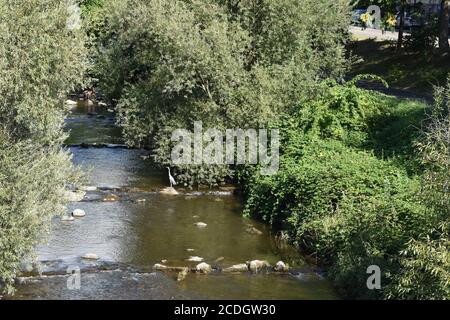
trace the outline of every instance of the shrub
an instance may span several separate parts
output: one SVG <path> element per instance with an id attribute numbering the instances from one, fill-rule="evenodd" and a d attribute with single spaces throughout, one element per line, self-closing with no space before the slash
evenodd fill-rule
<path id="1" fill-rule="evenodd" d="M 62 192 L 64 187 L 72 178 L 74 172 L 67 152 L 61 150 L 59 145 L 65 138 L 62 129 L 65 111 L 63 101 L 68 93 L 82 83 L 82 75 L 86 63 L 83 30 L 71 30 L 67 28 L 69 13 L 67 0 L 26 0 L 22 1 L 6 0 L 0 3 L 0 94 L 2 98 L 0 103 L 0 282 L 6 286 L 2 290 L 12 292 L 12 282 L 19 270 L 19 263 L 32 252 L 33 247 L 41 238 L 49 224 L 50 217 L 61 212 L 63 201 Z"/>
<path id="2" fill-rule="evenodd" d="M 336 78 L 341 77 L 346 67 L 343 44 L 348 14 L 347 1 L 330 1 L 320 2 L 307 0 L 291 1 L 244 1 L 240 2 L 203 0 L 188 1 L 137 1 L 110 1 L 105 10 L 105 30 L 98 39 L 99 48 L 96 69 L 102 90 L 110 100 L 117 100 L 118 117 L 128 144 L 137 146 L 148 145 L 155 146 L 159 164 L 166 163 L 170 155 L 165 147 L 171 142 L 165 127 L 192 128 L 194 120 L 202 120 L 206 127 L 229 128 L 258 128 L 310 92 L 320 79 L 330 76 Z M 178 168 L 178 173 L 186 177 L 185 182 L 192 181 L 211 185 L 223 181 L 230 172 L 225 168 L 214 168 L 206 174 L 207 179 L 200 178 L 200 173 L 211 169 L 205 166 L 197 167 Z M 329 6 L 334 7 L 336 15 L 329 15 Z M 315 12 L 317 21 L 311 21 L 311 12 Z"/>
<path id="3" fill-rule="evenodd" d="M 368 131 L 382 131 L 386 125 L 381 119 L 385 119 L 395 112 L 391 108 L 397 104 L 384 104 L 391 99 L 348 86 L 343 88 L 333 87 L 323 95 L 326 99 L 304 104 L 273 124 L 282 131 L 282 153 L 279 173 L 269 177 L 259 175 L 257 171 L 247 175 L 244 181 L 246 198 L 245 213 L 266 222 L 324 265 L 328 266 L 328 275 L 334 282 L 342 296 L 349 298 L 410 298 L 419 297 L 423 299 L 447 298 L 448 288 L 448 255 L 442 255 L 448 245 L 448 232 L 437 232 L 437 226 L 448 220 L 448 199 L 441 194 L 448 189 L 443 188 L 443 177 L 448 180 L 448 163 L 441 160 L 448 154 L 435 135 L 445 137 L 442 130 L 433 133 L 428 141 L 433 145 L 431 153 L 434 165 L 439 158 L 439 170 L 433 169 L 423 177 L 433 176 L 434 189 L 429 195 L 418 177 L 410 177 L 405 166 L 385 158 L 381 158 L 366 148 L 365 139 L 372 139 Z M 366 286 L 367 275 L 366 270 L 369 265 L 378 265 L 382 272 L 382 290 L 368 290 Z M 406 137 L 403 143 L 410 143 L 410 137 Z M 387 125 L 397 126 L 396 122 Z M 449 129 L 447 124 L 441 128 Z M 333 121 L 322 121 L 329 118 Z"/>

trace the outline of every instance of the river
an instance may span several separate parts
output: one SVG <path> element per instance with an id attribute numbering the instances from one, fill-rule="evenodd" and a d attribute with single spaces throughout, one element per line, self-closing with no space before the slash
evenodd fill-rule
<path id="1" fill-rule="evenodd" d="M 113 113 L 104 108 L 88 108 L 80 104 L 72 110 L 65 123 L 71 134 L 67 142 L 73 155 L 73 162 L 87 172 L 92 187 L 81 202 L 72 202 L 67 205 L 67 210 L 83 209 L 87 215 L 72 222 L 62 221 L 60 217 L 53 217 L 51 232 L 46 242 L 36 248 L 37 263 L 32 263 L 42 272 L 38 275 L 31 265 L 24 264 L 25 271 L 18 280 L 16 294 L 8 299 L 337 299 L 329 282 L 312 266 L 307 264 L 295 248 L 277 241 L 266 226 L 258 222 L 242 217 L 242 202 L 231 192 L 232 187 L 194 191 L 177 188 L 181 195 L 173 196 L 164 195 L 157 192 L 168 185 L 166 171 L 157 168 L 147 159 L 150 151 L 128 149 L 121 146 L 120 131 L 114 125 Z M 284 274 L 261 272 L 253 275 L 249 272 L 234 274 L 219 272 L 207 274 L 189 273 L 183 281 L 177 281 L 177 272 L 155 272 L 151 267 L 156 263 L 194 268 L 198 262 L 187 261 L 193 256 L 202 258 L 217 270 L 254 259 L 266 260 L 272 265 L 281 260 L 291 265 L 291 272 Z M 80 286 L 74 289 L 67 285 L 69 277 L 66 271 L 70 267 L 80 268 Z M 99 260 L 88 260 L 80 258 L 87 253 L 95 253 Z M 196 221 L 208 224 L 205 228 L 197 228 Z M 95 146 L 96 142 L 113 145 Z M 261 232 L 248 232 L 255 229 Z"/>

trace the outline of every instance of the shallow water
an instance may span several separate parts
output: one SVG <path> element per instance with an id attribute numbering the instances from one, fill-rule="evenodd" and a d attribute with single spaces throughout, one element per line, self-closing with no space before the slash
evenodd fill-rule
<path id="1" fill-rule="evenodd" d="M 52 230 L 48 243 L 38 246 L 36 252 L 46 276 L 24 275 L 17 287 L 17 294 L 11 299 L 332 299 L 336 298 L 330 284 L 308 266 L 294 248 L 277 242 L 265 225 L 242 217 L 242 205 L 237 197 L 224 190 L 206 190 L 199 192 L 180 189 L 180 196 L 163 196 L 157 192 L 168 184 L 166 175 L 141 157 L 148 155 L 148 151 L 113 148 L 90 148 L 72 147 L 73 161 L 90 173 L 91 184 L 103 189 L 87 193 L 83 202 L 68 204 L 68 211 L 78 208 L 86 210 L 86 217 L 63 223 L 59 217 L 54 217 Z M 255 259 L 266 260 L 273 265 L 281 259 L 293 268 L 290 274 L 259 273 L 227 274 L 218 271 L 208 275 L 190 273 L 184 281 L 176 282 L 177 273 L 154 272 L 151 266 L 164 260 L 164 265 L 194 267 L 198 262 L 187 261 L 192 256 L 198 256 L 218 270 L 225 267 Z M 66 124 L 72 131 L 68 144 L 91 143 L 120 143 L 119 130 L 110 126 L 111 114 L 106 118 L 85 115 L 89 111 L 81 107 L 73 111 Z M 79 290 L 68 290 L 66 268 L 73 265 L 81 267 L 81 286 Z M 86 253 L 95 253 L 101 258 L 98 262 L 90 262 L 79 258 Z M 104 198 L 112 194 L 119 197 L 117 201 L 105 202 Z M 249 226 L 258 229 L 262 234 L 249 233 Z M 196 221 L 208 224 L 205 228 L 197 228 Z M 104 110 L 94 110 L 99 114 L 105 114 Z"/>

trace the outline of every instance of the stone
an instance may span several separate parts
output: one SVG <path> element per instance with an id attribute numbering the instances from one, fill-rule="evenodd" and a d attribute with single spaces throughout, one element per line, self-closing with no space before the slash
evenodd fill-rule
<path id="1" fill-rule="evenodd" d="M 98 101 L 98 106 L 102 107 L 106 107 L 108 105 L 104 102 L 100 101 L 99 103 Z"/>
<path id="2" fill-rule="evenodd" d="M 198 222 L 193 224 L 195 225 L 199 228 L 203 228 L 207 227 L 207 224 L 202 222 Z"/>
<path id="3" fill-rule="evenodd" d="M 195 249 L 189 248 L 187 249 L 186 250 L 186 251 L 191 252 L 195 251 Z"/>
<path id="4" fill-rule="evenodd" d="M 161 262 L 162 263 L 164 264 L 167 263 L 168 260 L 166 259 L 162 259 Z"/>
<path id="5" fill-rule="evenodd" d="M 86 192 L 84 191 L 72 191 L 68 190 L 64 192 L 64 197 L 67 202 L 79 202 L 83 200 L 86 194 Z"/>
<path id="6" fill-rule="evenodd" d="M 76 209 L 72 212 L 72 216 L 75 217 L 84 217 L 86 214 L 84 210 L 80 209 Z"/>
<path id="7" fill-rule="evenodd" d="M 289 271 L 289 267 L 282 261 L 278 261 L 275 266 L 274 269 L 275 271 L 280 272 L 287 272 Z"/>
<path id="8" fill-rule="evenodd" d="M 65 101 L 65 104 L 68 105 L 73 106 L 78 104 L 77 102 L 69 99 Z"/>
<path id="9" fill-rule="evenodd" d="M 189 261 L 198 262 L 202 262 L 204 259 L 201 257 L 195 256 L 191 256 L 186 260 Z"/>
<path id="10" fill-rule="evenodd" d="M 93 253 L 88 253 L 82 256 L 83 259 L 92 260 L 98 260 L 99 258 L 97 254 Z"/>
<path id="11" fill-rule="evenodd" d="M 196 266 L 196 271 L 199 272 L 204 273 L 208 273 L 212 271 L 212 269 L 210 265 L 204 262 L 201 263 Z"/>
<path id="12" fill-rule="evenodd" d="M 163 270 L 167 270 L 168 268 L 167 266 L 160 264 L 155 264 L 153 267 L 154 270 L 161 270 L 159 271 Z"/>
<path id="13" fill-rule="evenodd" d="M 97 187 L 95 186 L 83 186 L 79 188 L 79 190 L 88 192 L 91 191 L 96 191 L 97 189 Z"/>
<path id="14" fill-rule="evenodd" d="M 145 201 L 147 200 L 143 198 L 141 199 L 137 199 L 136 202 L 141 203 L 147 202 Z"/>
<path id="15" fill-rule="evenodd" d="M 160 194 L 169 195 L 178 195 L 179 193 L 172 187 L 167 187 L 165 188 L 160 190 L 159 192 Z"/>
<path id="16" fill-rule="evenodd" d="M 185 267 L 187 268 L 185 268 L 181 271 L 178 273 L 177 277 L 177 281 L 183 281 L 185 279 L 189 272 L 189 268 Z"/>
<path id="17" fill-rule="evenodd" d="M 103 198 L 104 203 L 105 202 L 112 202 L 117 201 L 121 198 L 119 196 L 112 194 L 110 194 Z"/>
<path id="18" fill-rule="evenodd" d="M 266 261 L 257 260 L 253 260 L 249 262 L 247 262 L 248 266 L 248 267 L 252 272 L 256 273 L 262 269 L 270 267 L 269 263 Z"/>
<path id="19" fill-rule="evenodd" d="M 76 219 L 72 216 L 66 215 L 64 215 L 61 217 L 61 221 L 66 222 L 70 222 L 75 220 Z"/>
<path id="20" fill-rule="evenodd" d="M 249 271 L 249 268 L 247 264 L 235 264 L 237 265 L 233 265 L 227 268 L 223 269 L 223 272 L 245 272 Z"/>
<path id="21" fill-rule="evenodd" d="M 224 260 L 226 259 L 224 257 L 220 257 L 218 258 L 213 262 L 215 263 L 219 263 L 223 261 Z"/>
<path id="22" fill-rule="evenodd" d="M 247 233 L 257 235 L 261 235 L 264 233 L 262 232 L 254 227 L 255 226 L 248 226 L 248 228 L 246 230 Z"/>

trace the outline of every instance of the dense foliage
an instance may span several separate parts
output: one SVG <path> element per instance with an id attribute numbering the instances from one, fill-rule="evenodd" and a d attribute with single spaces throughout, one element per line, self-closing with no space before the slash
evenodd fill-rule
<path id="1" fill-rule="evenodd" d="M 149 1 L 130 0 L 126 1 L 110 1 L 104 8 L 104 24 L 98 38 L 98 51 L 96 73 L 103 93 L 112 101 L 117 101 L 119 120 L 128 143 L 135 146 L 151 145 L 155 147 L 158 163 L 169 163 L 170 133 L 174 128 L 192 129 L 194 120 L 202 120 L 205 128 L 257 128 L 290 106 L 308 95 L 318 81 L 328 77 L 341 78 L 346 67 L 343 44 L 348 23 L 348 7 L 346 1 L 313 1 L 309 0 L 283 1 L 218 1 L 205 0 L 183 1 Z M 177 169 L 181 172 L 180 179 L 187 185 L 205 184 L 214 185 L 232 174 L 228 167 L 190 167 Z"/>
<path id="2" fill-rule="evenodd" d="M 66 0 L 31 0 L 21 1 L 5 0 L 0 2 L 0 94 L 2 98 L 0 103 L 0 287 L 3 282 L 8 291 L 21 262 L 31 251 L 49 225 L 48 221 L 50 217 L 62 211 L 64 187 L 72 175 L 73 170 L 68 153 L 60 149 L 59 145 L 65 137 L 62 131 L 64 112 L 63 102 L 67 93 L 75 88 L 80 82 L 85 63 L 85 56 L 82 30 L 68 28 L 68 20 L 72 13 Z"/>
<path id="3" fill-rule="evenodd" d="M 427 169 L 423 179 L 408 173 L 408 166 L 394 158 L 379 155 L 368 147 L 373 146 L 374 133 L 389 131 L 389 127 L 400 129 L 398 122 L 389 120 L 396 113 L 404 114 L 403 107 L 392 99 L 349 86 L 343 87 L 331 87 L 324 100 L 314 100 L 312 104 L 306 103 L 274 125 L 283 130 L 283 144 L 280 170 L 276 176 L 265 177 L 255 173 L 246 182 L 246 213 L 269 223 L 286 238 L 294 242 L 329 268 L 329 274 L 343 295 L 352 298 L 382 298 L 435 299 L 449 298 L 448 219 L 449 208 L 448 197 L 448 128 L 448 117 L 427 128 L 426 138 L 421 142 L 424 165 Z M 366 270 L 369 265 L 377 265 L 382 269 L 382 290 L 368 290 L 366 286 L 367 275 Z M 419 136 L 406 127 L 420 124 L 411 123 L 402 127 L 411 137 L 402 137 L 402 145 L 409 144 L 408 152 L 414 150 L 413 140 Z M 394 146 L 399 142 L 394 139 L 390 143 Z M 402 136 L 401 129 L 394 133 Z"/>

